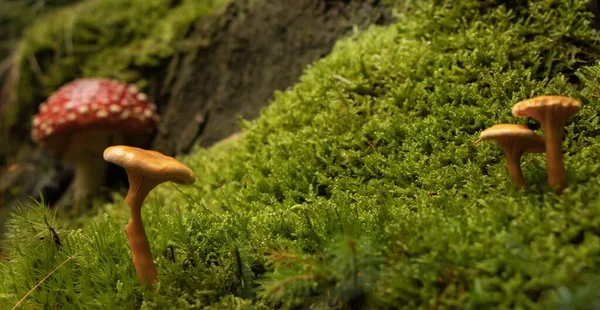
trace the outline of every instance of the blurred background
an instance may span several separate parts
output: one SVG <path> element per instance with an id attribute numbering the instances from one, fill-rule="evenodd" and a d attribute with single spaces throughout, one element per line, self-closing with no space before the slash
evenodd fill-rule
<path id="1" fill-rule="evenodd" d="M 51 207 L 72 216 L 74 167 L 54 152 L 39 147 L 30 137 L 31 122 L 41 103 L 63 85 L 80 78 L 107 78 L 134 85 L 148 96 L 148 101 L 156 104 L 160 119 L 156 131 L 150 135 L 126 137 L 124 143 L 160 151 L 169 155 L 187 154 L 193 147 L 208 147 L 223 139 L 236 136 L 244 121 L 257 117 L 261 108 L 268 104 L 274 92 L 292 86 L 308 64 L 328 54 L 337 39 L 353 31 L 374 24 L 386 24 L 392 21 L 391 7 L 374 0 L 363 1 L 265 0 L 248 1 L 220 0 L 74 0 L 52 1 L 0 0 L 0 232 L 6 218 L 15 206 L 42 198 Z M 95 213 L 94 206 L 106 201 L 111 190 L 123 189 L 127 183 L 123 170 L 110 165 L 106 173 L 106 180 L 95 193 L 88 207 L 76 216 Z"/>

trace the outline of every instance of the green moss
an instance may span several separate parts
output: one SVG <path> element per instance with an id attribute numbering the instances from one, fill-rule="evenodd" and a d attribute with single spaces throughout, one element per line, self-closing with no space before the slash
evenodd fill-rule
<path id="1" fill-rule="evenodd" d="M 600 63 L 594 63 L 600 51 L 586 1 L 540 0 L 507 8 L 492 1 L 461 1 L 450 8 L 431 0 L 419 6 L 398 4 L 398 23 L 387 27 L 375 27 L 342 40 L 330 55 L 310 66 L 294 89 L 279 93 L 257 121 L 245 123 L 245 132 L 237 142 L 199 151 L 183 159 L 199 175 L 195 186 L 177 188 L 165 183 L 147 201 L 144 214 L 161 281 L 155 293 L 144 293 L 137 288 L 122 228 L 127 217 L 121 199 L 105 209 L 112 215 L 104 215 L 80 231 L 61 233 L 68 240 L 59 251 L 51 241 L 34 239 L 37 233 L 45 232 L 39 206 L 24 212 L 11 222 L 9 261 L 0 266 L 0 299 L 10 305 L 67 256 L 82 251 L 78 259 L 60 268 L 26 300 L 29 306 L 72 307 L 94 306 L 95 297 L 114 307 L 119 301 L 102 298 L 119 291 L 119 300 L 150 308 L 190 308 L 210 305 L 215 308 L 350 308 L 350 304 L 374 308 L 458 308 L 477 309 L 526 308 L 541 309 L 589 307 L 595 302 L 600 272 L 600 129 L 599 117 Z M 473 144 L 480 131 L 496 123 L 524 123 L 540 128 L 532 119 L 514 119 L 509 108 L 519 100 L 541 94 L 562 94 L 582 99 L 583 109 L 567 123 L 564 147 L 570 186 L 559 198 L 546 186 L 545 156 L 528 153 L 521 163 L 530 188 L 519 192 L 512 186 L 501 151 L 493 143 Z M 74 302 L 71 296 L 62 292 L 80 292 Z"/>
<path id="2" fill-rule="evenodd" d="M 20 69 L 17 93 L 18 97 L 10 106 L 5 116 L 7 127 L 12 126 L 15 121 L 22 118 L 22 111 L 41 100 L 67 81 L 84 76 L 113 78 L 134 83 L 143 88 L 147 82 L 142 72 L 159 65 L 173 55 L 192 25 L 202 17 L 214 11 L 229 0 L 178 1 L 162 0 L 135 0 L 131 1 L 109 0 L 89 0 L 50 13 L 40 19 L 26 29 L 19 46 L 16 50 L 13 61 Z"/>

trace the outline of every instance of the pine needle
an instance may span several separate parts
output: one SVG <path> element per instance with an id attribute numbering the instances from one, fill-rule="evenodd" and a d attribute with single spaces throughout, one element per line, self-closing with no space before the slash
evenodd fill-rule
<path id="1" fill-rule="evenodd" d="M 182 191 L 172 182 L 170 182 L 177 191 L 190 200 L 195 203 L 201 206 L 204 210 L 213 215 L 216 215 L 202 203 L 194 199 L 190 196 L 186 194 Z"/>
<path id="2" fill-rule="evenodd" d="M 58 269 L 69 261 L 73 258 L 80 253 L 76 253 L 70 256 L 64 261 L 56 267 L 42 279 L 20 300 L 16 303 L 12 310 L 16 309 L 27 297 L 32 294 L 35 289 L 36 289 Z"/>

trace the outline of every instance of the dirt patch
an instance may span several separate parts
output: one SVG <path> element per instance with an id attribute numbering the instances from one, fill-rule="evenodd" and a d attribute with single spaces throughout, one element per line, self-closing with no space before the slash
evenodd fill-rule
<path id="1" fill-rule="evenodd" d="M 252 119 L 258 116 L 260 109 L 268 104 L 274 91 L 285 89 L 295 83 L 307 65 L 329 53 L 336 41 L 357 26 L 362 29 L 371 24 L 384 24 L 391 21 L 391 12 L 378 1 L 364 1 L 264 0 L 260 1 L 237 1 L 228 6 L 224 13 L 201 22 L 191 36 L 192 40 L 197 39 L 193 52 L 189 53 L 182 62 L 170 102 L 164 110 L 160 131 L 153 143 L 153 148 L 168 154 L 186 153 L 196 143 L 206 147 L 239 130 L 237 119 Z"/>

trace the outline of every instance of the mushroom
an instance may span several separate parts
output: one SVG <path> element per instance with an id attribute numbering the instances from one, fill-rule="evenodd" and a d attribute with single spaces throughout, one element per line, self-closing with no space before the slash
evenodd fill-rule
<path id="1" fill-rule="evenodd" d="M 563 161 L 562 145 L 563 131 L 566 122 L 569 118 L 580 110 L 581 104 L 578 100 L 572 98 L 560 96 L 541 96 L 521 101 L 514 105 L 512 109 L 512 115 L 516 117 L 530 117 L 536 119 L 540 124 L 545 134 L 547 161 L 548 184 L 555 190 L 557 194 L 561 194 L 567 184 L 566 173 Z"/>
<path id="2" fill-rule="evenodd" d="M 75 165 L 74 190 L 74 205 L 76 210 L 82 205 L 88 203 L 90 197 L 97 188 L 103 184 L 106 171 L 106 162 L 101 159 L 100 155 L 106 147 L 116 144 L 120 144 L 125 134 L 149 134 L 155 130 L 158 118 L 155 105 L 147 101 L 147 96 L 143 93 L 138 91 L 135 86 L 126 84 L 112 80 L 87 78 L 73 81 L 61 87 L 43 103 L 39 105 L 39 113 L 33 117 L 31 135 L 32 139 L 43 148 L 53 151 L 62 157 L 63 161 L 71 163 Z"/>
<path id="3" fill-rule="evenodd" d="M 521 188 L 527 186 L 520 167 L 520 158 L 524 152 L 535 153 L 542 153 L 545 149 L 544 139 L 540 136 L 524 125 L 512 124 L 498 124 L 486 129 L 480 133 L 480 136 L 476 143 L 486 140 L 494 140 L 498 142 L 506 158 L 508 170 L 510 175 L 517 187 Z"/>
<path id="4" fill-rule="evenodd" d="M 146 283 L 148 288 L 152 288 L 152 284 L 158 280 L 157 270 L 152 258 L 152 254 L 142 221 L 141 211 L 144 200 L 151 190 L 163 182 L 174 182 L 180 184 L 193 184 L 195 180 L 195 175 L 189 168 L 174 158 L 158 152 L 122 145 L 108 147 L 104 152 L 103 157 L 106 161 L 123 167 L 127 172 L 129 183 L 129 189 L 125 201 L 130 208 L 131 218 L 125 230 L 131 247 L 134 265 L 140 283 Z"/>

